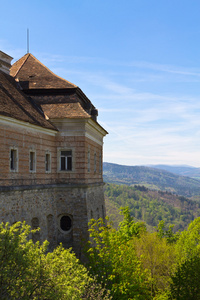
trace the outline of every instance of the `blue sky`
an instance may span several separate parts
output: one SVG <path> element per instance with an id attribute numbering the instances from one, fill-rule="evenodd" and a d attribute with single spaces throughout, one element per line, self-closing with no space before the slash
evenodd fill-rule
<path id="1" fill-rule="evenodd" d="M 30 32 L 30 52 L 55 73 L 79 86 L 99 110 L 98 122 L 109 132 L 104 141 L 104 161 L 129 165 L 164 164 L 184 164 L 200 167 L 200 0 L 127 0 L 121 1 L 115 0 L 93 0 L 19 1 L 10 1 L 0 1 L 1 8 L 0 27 L 0 49 L 13 57 L 13 62 L 25 54 L 27 49 L 26 36 L 27 27 Z"/>

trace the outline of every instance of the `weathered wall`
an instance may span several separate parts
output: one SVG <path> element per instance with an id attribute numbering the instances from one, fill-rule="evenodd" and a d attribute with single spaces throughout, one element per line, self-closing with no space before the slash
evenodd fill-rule
<path id="1" fill-rule="evenodd" d="M 72 135 L 67 126 L 66 132 L 47 132 L 41 128 L 35 126 L 23 124 L 17 124 L 3 120 L 0 124 L 0 149 L 1 153 L 0 160 L 0 222 L 9 222 L 12 224 L 18 221 L 25 221 L 34 229 L 40 226 L 40 231 L 34 234 L 32 237 L 34 241 L 47 239 L 50 243 L 50 250 L 61 243 L 66 247 L 72 247 L 79 257 L 81 256 L 81 242 L 88 239 L 88 222 L 90 218 L 97 218 L 105 216 L 105 211 L 103 190 L 102 167 L 102 146 L 97 139 L 97 142 L 85 136 Z M 59 171 L 59 154 L 62 149 L 73 149 L 72 171 Z M 12 171 L 10 167 L 10 149 L 17 149 L 18 157 L 18 170 Z M 30 150 L 36 152 L 36 168 L 34 172 L 30 172 L 29 168 Z M 45 153 L 51 153 L 51 171 L 46 173 L 45 166 Z M 68 230 L 62 230 L 60 223 L 66 216 L 70 220 L 72 227 Z M 74 132 L 78 128 L 84 132 L 84 123 L 76 123 L 74 128 Z M 90 151 L 90 167 L 88 171 L 88 151 Z"/>
<path id="2" fill-rule="evenodd" d="M 50 250 L 57 245 L 62 242 L 65 247 L 73 247 L 74 250 L 79 257 L 81 256 L 81 241 L 88 240 L 88 222 L 91 217 L 97 218 L 100 217 L 104 217 L 105 206 L 104 205 L 103 184 L 95 184 L 90 186 L 84 185 L 71 186 L 67 185 L 53 186 L 43 187 L 39 186 L 31 187 L 10 188 L 2 187 L 0 194 L 0 222 L 9 222 L 12 224 L 18 221 L 26 221 L 32 228 L 36 228 L 39 226 L 41 228 L 40 232 L 34 235 L 32 239 L 43 241 L 48 238 L 50 245 Z M 64 232 L 60 227 L 60 218 L 65 215 L 70 217 L 72 221 L 72 226 L 70 230 Z"/>
<path id="3" fill-rule="evenodd" d="M 0 149 L 1 153 L 0 160 L 0 186 L 5 185 L 9 185 L 13 186 L 22 185 L 41 184 L 65 182 L 72 183 L 76 182 L 83 183 L 91 183 L 102 182 L 102 159 L 100 160 L 100 155 L 102 157 L 102 146 L 83 136 L 63 136 L 58 133 L 56 136 L 43 133 L 34 128 L 30 128 L 25 126 L 19 127 L 11 123 L 9 125 L 0 123 Z M 59 149 L 66 149 L 64 148 L 73 149 L 73 171 L 59 171 Z M 10 148 L 16 148 L 18 152 L 18 170 L 14 172 L 10 171 Z M 30 172 L 29 167 L 29 151 L 35 151 L 36 157 L 36 168 L 35 172 Z M 45 172 L 45 154 L 48 152 L 51 156 L 51 172 Z M 88 171 L 88 149 L 90 149 L 90 155 L 91 159 L 90 166 L 90 171 Z M 96 169 L 94 166 L 94 155 L 96 152 Z"/>

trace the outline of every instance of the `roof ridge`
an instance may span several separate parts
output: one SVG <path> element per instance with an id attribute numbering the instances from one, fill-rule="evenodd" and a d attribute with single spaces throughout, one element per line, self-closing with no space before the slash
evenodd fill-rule
<path id="1" fill-rule="evenodd" d="M 30 55 L 30 53 L 28 53 L 22 57 L 28 56 L 26 58 L 16 72 L 13 76 L 15 79 L 16 76 L 19 72 L 27 60 Z M 19 60 L 20 60 L 20 59 L 19 58 Z"/>
<path id="2" fill-rule="evenodd" d="M 88 115 L 88 118 L 91 118 L 91 115 L 86 111 L 84 109 L 80 103 L 79 101 L 78 103 L 77 101 L 78 105 L 82 111 Z"/>
<path id="3" fill-rule="evenodd" d="M 29 56 L 30 56 L 35 60 L 41 65 L 48 71 L 53 75 L 62 80 L 63 81 L 64 81 L 72 85 L 76 88 L 79 87 L 69 81 L 59 76 L 53 72 L 46 66 L 33 55 L 30 53 L 29 52 Z"/>

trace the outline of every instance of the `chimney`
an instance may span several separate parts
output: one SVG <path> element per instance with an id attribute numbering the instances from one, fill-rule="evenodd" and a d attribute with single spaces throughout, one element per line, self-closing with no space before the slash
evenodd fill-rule
<path id="1" fill-rule="evenodd" d="M 0 70 L 7 74 L 10 74 L 11 62 L 13 58 L 5 53 L 1 51 L 0 52 Z"/>

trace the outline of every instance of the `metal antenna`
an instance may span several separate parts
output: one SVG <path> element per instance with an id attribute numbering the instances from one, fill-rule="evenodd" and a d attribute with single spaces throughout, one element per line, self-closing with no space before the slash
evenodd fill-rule
<path id="1" fill-rule="evenodd" d="M 29 29 L 27 27 L 27 53 L 29 53 Z"/>

